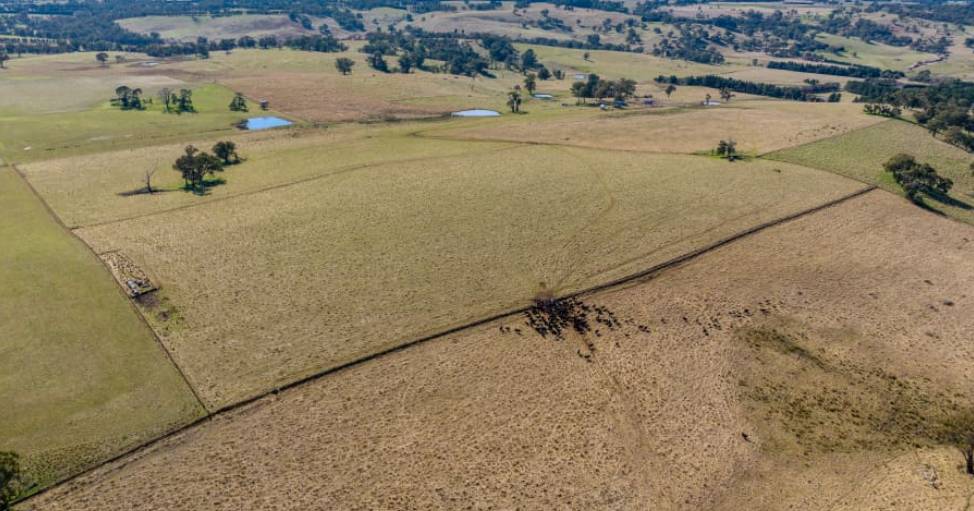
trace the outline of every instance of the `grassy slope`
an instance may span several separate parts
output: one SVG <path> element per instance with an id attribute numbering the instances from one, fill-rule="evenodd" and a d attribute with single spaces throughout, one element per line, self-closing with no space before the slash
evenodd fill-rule
<path id="1" fill-rule="evenodd" d="M 163 114 L 158 103 L 143 111 L 122 111 L 106 103 L 89 110 L 38 115 L 19 114 L 0 117 L 0 154 L 9 162 L 22 162 L 76 154 L 84 154 L 121 148 L 142 146 L 183 139 L 190 135 L 228 133 L 236 132 L 234 124 L 251 114 L 228 111 L 227 107 L 233 95 L 229 89 L 216 85 L 205 85 L 193 89 L 194 104 L 199 113 L 178 115 Z M 114 90 L 107 90 L 105 96 L 111 96 Z"/>
<path id="2" fill-rule="evenodd" d="M 34 478 L 42 485 L 196 417 L 202 412 L 190 391 L 146 327 L 120 293 L 110 275 L 87 248 L 57 225 L 23 181 L 8 167 L 0 168 L 0 200 L 5 210 L 0 222 L 0 355 L 0 386 L 5 396 L 0 421 L 0 450 L 13 450 L 24 456 Z"/>
<path id="3" fill-rule="evenodd" d="M 861 39 L 843 37 L 830 34 L 823 34 L 818 37 L 822 42 L 835 46 L 843 46 L 846 51 L 841 56 L 830 53 L 822 53 L 825 57 L 853 64 L 858 64 L 896 70 L 904 70 L 911 65 L 917 62 L 936 58 L 935 54 L 917 52 L 907 47 L 896 47 L 878 43 L 867 43 Z"/>
<path id="4" fill-rule="evenodd" d="M 237 39 L 246 35 L 256 38 L 267 36 L 277 36 L 281 37 L 315 33 L 315 31 L 305 30 L 297 24 L 290 21 L 287 15 L 240 15 L 217 17 L 205 16 L 151 16 L 123 19 L 118 21 L 119 25 L 128 30 L 139 33 L 157 32 L 165 39 L 175 39 L 185 41 L 194 41 L 200 36 L 213 40 L 225 38 Z"/>
<path id="5" fill-rule="evenodd" d="M 935 139 L 923 128 L 902 121 L 889 121 L 840 136 L 773 153 L 766 157 L 832 171 L 862 181 L 876 184 L 896 193 L 903 193 L 882 169 L 883 163 L 897 153 L 905 152 L 914 155 L 919 161 L 930 163 L 943 175 L 952 179 L 955 183 L 951 195 L 957 202 L 953 205 L 946 204 L 931 200 L 927 201 L 932 207 L 950 216 L 974 224 L 974 179 L 969 170 L 971 155 L 960 149 Z"/>

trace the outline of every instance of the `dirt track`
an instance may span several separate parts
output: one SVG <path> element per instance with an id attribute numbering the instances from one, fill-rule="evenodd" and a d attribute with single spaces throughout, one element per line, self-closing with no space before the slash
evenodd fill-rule
<path id="1" fill-rule="evenodd" d="M 967 486 L 952 451 L 925 444 L 916 450 L 807 449 L 802 455 L 776 448 L 787 441 L 787 431 L 756 415 L 741 393 L 740 380 L 791 366 L 756 368 L 741 362 L 748 349 L 737 337 L 744 329 L 776 327 L 806 338 L 808 349 L 824 359 L 881 367 L 903 379 L 968 396 L 974 387 L 970 339 L 974 337 L 974 228 L 930 215 L 885 192 L 876 192 L 736 242 L 644 283 L 585 299 L 613 311 L 624 327 L 556 341 L 539 337 L 519 319 L 434 341 L 262 401 L 172 439 L 115 467 L 107 467 L 29 503 L 39 509 L 427 509 L 431 508 L 720 509 L 796 509 L 962 506 Z M 931 469 L 940 483 L 937 491 L 928 483 Z"/>

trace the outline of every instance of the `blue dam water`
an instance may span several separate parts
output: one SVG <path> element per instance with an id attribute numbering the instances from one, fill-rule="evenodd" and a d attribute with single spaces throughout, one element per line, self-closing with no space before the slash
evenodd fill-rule
<path id="1" fill-rule="evenodd" d="M 244 124 L 245 129 L 250 130 L 259 130 L 268 129 L 286 126 L 293 124 L 290 120 L 272 116 L 268 116 L 266 117 L 256 117 L 247 119 Z"/>

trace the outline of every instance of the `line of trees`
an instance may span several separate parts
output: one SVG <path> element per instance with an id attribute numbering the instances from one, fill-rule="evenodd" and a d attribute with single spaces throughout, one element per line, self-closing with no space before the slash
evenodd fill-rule
<path id="1" fill-rule="evenodd" d="M 905 76 L 901 71 L 884 70 L 876 67 L 857 65 L 846 66 L 788 61 L 771 61 L 766 65 L 770 69 L 779 69 L 798 72 L 822 74 L 863 78 L 901 78 Z"/>
<path id="2" fill-rule="evenodd" d="M 578 81 L 573 83 L 571 89 L 572 95 L 574 96 L 584 104 L 587 98 L 603 99 L 608 98 L 612 98 L 623 101 L 635 94 L 636 85 L 636 81 L 628 78 L 621 78 L 617 80 L 606 80 L 601 78 L 595 74 L 589 74 L 585 81 Z"/>
<path id="3" fill-rule="evenodd" d="M 884 170 L 892 174 L 893 178 L 902 188 L 907 198 L 919 206 L 924 204 L 923 196 L 928 196 L 940 200 L 947 196 L 954 183 L 948 178 L 940 176 L 931 165 L 917 162 L 912 155 L 901 153 L 890 158 L 884 165 Z"/>
<path id="4" fill-rule="evenodd" d="M 800 101 L 822 101 L 814 94 L 829 92 L 836 92 L 840 86 L 836 83 L 813 83 L 804 87 L 786 86 L 781 86 L 773 84 L 740 80 L 717 75 L 691 76 L 681 78 L 674 75 L 668 76 L 660 75 L 654 80 L 658 83 L 666 83 L 676 85 L 699 86 L 728 90 L 736 92 Z"/>

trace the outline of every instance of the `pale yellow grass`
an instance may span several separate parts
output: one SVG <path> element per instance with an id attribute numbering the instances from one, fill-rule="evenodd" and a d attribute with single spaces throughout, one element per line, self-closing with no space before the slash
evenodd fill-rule
<path id="1" fill-rule="evenodd" d="M 237 14 L 230 16 L 147 16 L 123 19 L 116 21 L 121 27 L 134 32 L 147 34 L 154 32 L 159 33 L 162 38 L 167 39 L 195 42 L 197 37 L 205 37 L 211 40 L 218 40 L 224 38 L 237 39 L 244 36 L 256 38 L 271 36 L 283 38 L 290 36 L 316 34 L 317 30 L 305 30 L 297 23 L 292 22 L 286 14 L 273 15 L 263 14 L 252 15 L 244 14 Z"/>
<path id="2" fill-rule="evenodd" d="M 905 382 L 924 381 L 935 389 L 968 394 L 974 382 L 972 358 L 974 261 L 968 256 L 972 228 L 928 214 L 883 191 L 871 194 L 741 240 L 642 283 L 584 299 L 612 310 L 625 327 L 585 337 L 594 350 L 588 360 L 577 355 L 587 344 L 575 333 L 562 342 L 539 337 L 519 317 L 426 343 L 261 401 L 53 491 L 29 504 L 41 510 L 239 509 L 259 500 L 297 509 L 451 509 L 463 506 L 490 508 L 794 510 L 927 509 L 962 508 L 971 490 L 958 453 L 947 446 L 799 453 L 775 450 L 763 430 L 776 422 L 750 412 L 739 382 L 754 365 L 741 365 L 741 358 L 755 355 L 737 339 L 741 331 L 786 323 L 822 357 L 883 370 Z M 786 392 L 798 391 L 787 382 L 799 357 L 792 354 L 759 371 L 781 376 Z M 522 329 L 524 335 L 498 332 L 498 324 Z M 833 434 L 833 429 L 811 423 L 814 433 Z"/>
<path id="3" fill-rule="evenodd" d="M 58 55 L 13 59 L 7 63 L 7 69 L 0 73 L 0 114 L 28 114 L 32 115 L 68 111 L 80 111 L 108 101 L 113 95 L 116 87 L 124 85 L 145 90 L 150 96 L 161 87 L 177 88 L 186 86 L 184 81 L 155 73 L 137 64 L 146 60 L 145 56 L 139 54 L 111 53 L 113 59 L 115 55 L 122 55 L 129 61 L 124 64 L 113 64 L 102 68 L 95 59 L 95 52 L 64 55 Z"/>
<path id="4" fill-rule="evenodd" d="M 307 179 L 333 177 L 365 165 L 454 155 L 469 152 L 468 145 L 455 142 L 417 139 L 404 136 L 418 126 L 386 127 L 347 125 L 323 130 L 298 130 L 243 133 L 228 137 L 238 145 L 238 151 L 245 159 L 244 163 L 228 167 L 219 177 L 226 179 L 226 184 L 210 188 L 205 196 L 201 197 L 182 190 L 183 181 L 171 164 L 183 152 L 184 144 L 171 144 L 51 160 L 25 165 L 21 168 L 67 226 L 76 227 L 156 213 L 184 206 L 195 205 Z M 155 171 L 151 182 L 160 193 L 133 195 L 125 194 L 143 187 L 145 171 Z M 196 146 L 208 151 L 216 139 L 192 140 Z M 506 144 L 483 144 L 485 150 L 502 148 Z"/>
<path id="5" fill-rule="evenodd" d="M 739 71 L 735 71 L 726 75 L 727 77 L 742 80 L 756 82 L 770 83 L 787 86 L 807 86 L 806 80 L 816 80 L 823 83 L 834 82 L 844 84 L 851 79 L 848 77 L 822 74 L 797 72 L 777 69 L 771 69 L 764 67 L 749 67 Z"/>
<path id="6" fill-rule="evenodd" d="M 97 251 L 122 250 L 150 272 L 163 287 L 163 293 L 184 319 L 178 324 L 157 319 L 154 324 L 197 389 L 210 406 L 230 403 L 308 374 L 440 330 L 526 303 L 540 291 L 570 291 L 631 272 L 758 223 L 814 205 L 862 186 L 856 182 L 801 167 L 761 161 L 732 163 L 702 157 L 634 154 L 573 148 L 526 146 L 514 148 L 469 144 L 469 154 L 367 166 L 287 187 L 77 231 Z M 390 150 L 386 140 L 375 138 L 373 152 Z M 304 161 L 311 168 L 327 166 L 327 157 Z"/>
<path id="7" fill-rule="evenodd" d="M 469 128 L 451 130 L 450 137 L 486 140 L 518 140 L 545 143 L 654 152 L 691 153 L 712 150 L 720 139 L 736 139 L 740 152 L 759 154 L 840 134 L 879 122 L 878 118 L 861 114 L 861 107 L 851 104 L 822 104 L 776 101 L 746 101 L 733 98 L 730 103 L 715 107 L 696 107 L 679 111 L 661 110 L 643 110 L 631 113 L 583 112 L 540 127 L 526 119 L 522 121 L 486 122 Z M 665 95 L 656 94 L 666 106 Z M 699 91 L 694 93 L 700 100 L 704 97 Z M 710 93 L 717 99 L 716 90 Z"/>

